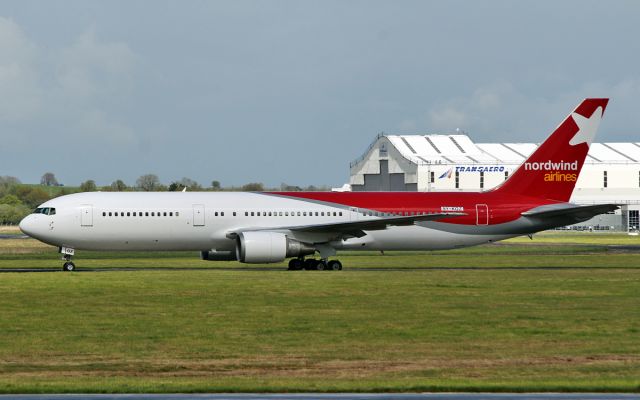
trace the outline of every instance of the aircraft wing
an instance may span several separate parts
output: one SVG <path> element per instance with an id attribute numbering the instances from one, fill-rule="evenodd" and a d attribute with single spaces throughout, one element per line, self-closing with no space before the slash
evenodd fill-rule
<path id="1" fill-rule="evenodd" d="M 561 203 L 537 207 L 521 213 L 522 216 L 531 218 L 544 219 L 559 218 L 566 219 L 575 223 L 581 222 L 589 219 L 597 215 L 616 210 L 620 207 L 614 204 L 582 205 L 567 203 Z"/>
<path id="2" fill-rule="evenodd" d="M 285 230 L 293 232 L 306 233 L 325 233 L 335 235 L 343 235 L 357 237 L 362 237 L 366 235 L 363 231 L 370 230 L 383 230 L 390 226 L 403 226 L 412 225 L 417 222 L 428 221 L 433 221 L 441 219 L 462 216 L 468 214 L 460 212 L 448 212 L 444 213 L 436 213 L 421 215 L 407 216 L 385 217 L 374 219 L 323 224 L 303 225 L 292 226 L 270 227 L 242 228 L 228 232 L 226 236 L 230 238 L 235 238 L 239 232 L 256 231 L 280 231 Z"/>

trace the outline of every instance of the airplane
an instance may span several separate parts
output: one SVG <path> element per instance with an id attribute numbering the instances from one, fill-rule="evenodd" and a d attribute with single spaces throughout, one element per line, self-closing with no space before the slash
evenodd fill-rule
<path id="1" fill-rule="evenodd" d="M 568 203 L 608 102 L 605 98 L 585 99 L 525 161 L 510 177 L 497 187 L 483 192 L 96 192 L 71 194 L 47 201 L 20 222 L 20 229 L 27 235 L 58 248 L 64 261 L 63 270 L 72 271 L 77 269 L 71 259 L 76 250 L 135 251 L 199 251 L 202 260 L 215 261 L 236 260 L 243 263 L 279 263 L 289 258 L 289 270 L 342 270 L 342 262 L 334 258 L 339 250 L 439 250 L 473 246 L 578 223 L 618 208 L 615 204 L 583 205 Z"/>

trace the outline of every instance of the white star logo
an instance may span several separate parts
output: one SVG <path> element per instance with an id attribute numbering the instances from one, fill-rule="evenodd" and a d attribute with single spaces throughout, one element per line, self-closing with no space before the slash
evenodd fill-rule
<path id="1" fill-rule="evenodd" d="M 587 143 L 590 146 L 596 134 L 603 112 L 602 107 L 598 107 L 589 118 L 587 118 L 577 113 L 572 113 L 572 117 L 579 129 L 578 131 L 568 143 L 573 146 L 583 143 Z"/>

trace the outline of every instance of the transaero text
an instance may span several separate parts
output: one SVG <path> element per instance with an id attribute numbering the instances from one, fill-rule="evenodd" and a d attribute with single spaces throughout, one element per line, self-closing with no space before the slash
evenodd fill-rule
<path id="1" fill-rule="evenodd" d="M 505 171 L 505 167 L 503 166 L 456 166 L 456 172 L 501 172 Z"/>

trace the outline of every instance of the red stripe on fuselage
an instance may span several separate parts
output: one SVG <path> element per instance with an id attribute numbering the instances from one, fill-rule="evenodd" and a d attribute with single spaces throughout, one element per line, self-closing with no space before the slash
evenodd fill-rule
<path id="1" fill-rule="evenodd" d="M 521 213 L 541 205 L 554 203 L 550 201 L 544 201 L 540 199 L 522 196 L 512 196 L 490 192 L 479 193 L 475 192 L 464 192 L 458 193 L 444 192 L 440 193 L 400 192 L 271 192 L 267 194 L 306 200 L 325 202 L 351 207 L 381 212 L 398 214 L 451 212 L 460 211 L 456 209 L 462 207 L 461 211 L 469 215 L 439 220 L 441 222 L 469 225 L 477 224 L 476 206 L 487 204 L 489 211 L 489 224 L 497 224 L 512 221 L 520 217 Z"/>

